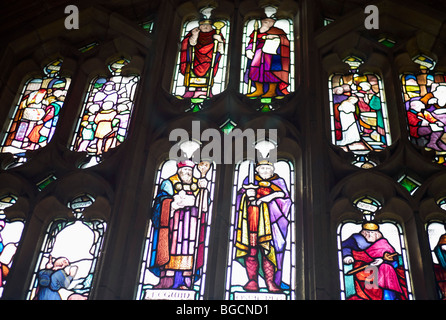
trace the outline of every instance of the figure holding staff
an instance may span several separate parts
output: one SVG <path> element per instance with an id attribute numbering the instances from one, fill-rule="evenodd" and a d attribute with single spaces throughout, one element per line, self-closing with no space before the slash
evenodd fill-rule
<path id="1" fill-rule="evenodd" d="M 222 22 L 217 20 L 214 24 L 210 19 L 204 19 L 199 22 L 199 26 L 194 28 L 186 34 L 181 43 L 180 62 L 180 72 L 184 77 L 184 84 L 186 91 L 182 97 L 185 98 L 208 98 L 212 96 L 211 89 L 213 85 L 214 78 L 217 73 L 219 64 L 221 57 L 224 53 L 224 48 L 225 40 L 220 30 L 226 25 Z"/>
<path id="2" fill-rule="evenodd" d="M 149 268 L 153 273 L 161 279 L 154 289 L 192 289 L 194 281 L 201 276 L 204 263 L 204 243 L 207 217 L 209 202 L 208 181 L 205 177 L 210 167 L 210 163 L 201 163 L 197 165 L 188 159 L 177 164 L 177 172 L 162 182 L 155 199 L 152 220 L 155 234 L 152 246 L 152 253 Z M 200 178 L 196 178 L 193 173 L 195 168 L 201 173 Z"/>
<path id="3" fill-rule="evenodd" d="M 260 28 L 257 19 L 254 23 L 254 29 L 249 37 L 249 41 L 245 50 L 245 54 L 248 60 L 243 81 L 248 84 L 248 89 L 249 93 L 245 95 L 250 98 L 272 98 L 289 94 L 288 88 L 290 83 L 289 79 L 290 67 L 290 42 L 285 31 L 275 26 L 276 20 L 270 17 L 266 17 L 260 20 Z"/>

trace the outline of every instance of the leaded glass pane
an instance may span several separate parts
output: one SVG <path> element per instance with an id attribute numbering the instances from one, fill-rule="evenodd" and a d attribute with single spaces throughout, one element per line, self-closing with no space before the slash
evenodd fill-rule
<path id="1" fill-rule="evenodd" d="M 1 139 L 1 152 L 9 152 L 17 156 L 23 156 L 27 150 L 35 150 L 45 146 L 50 142 L 54 134 L 59 117 L 60 112 L 63 106 L 71 80 L 70 78 L 60 77 L 59 72 L 62 64 L 62 60 L 56 60 L 47 65 L 44 69 L 45 76 L 28 80 L 24 86 L 18 103 L 11 115 Z"/>
<path id="2" fill-rule="evenodd" d="M 20 220 L 12 220 L 7 218 L 4 212 L 5 209 L 13 205 L 17 199 L 15 196 L 8 194 L 0 197 L 0 268 L 0 298 L 3 294 L 3 290 L 7 280 L 9 272 L 12 266 L 14 257 L 21 238 L 24 225 L 24 221 Z"/>
<path id="3" fill-rule="evenodd" d="M 207 254 L 211 221 L 212 203 L 215 178 L 215 165 L 208 162 L 195 163 L 189 160 L 178 162 L 174 160 L 168 160 L 161 165 L 157 175 L 157 182 L 152 207 L 152 215 L 149 226 L 146 240 L 137 299 L 158 300 L 197 300 L 203 298 L 205 286 L 207 263 Z"/>
<path id="4" fill-rule="evenodd" d="M 295 267 L 294 200 L 294 170 L 291 163 L 283 160 L 273 163 L 262 161 L 256 164 L 248 160 L 240 163 L 237 167 L 234 177 L 229 249 L 226 284 L 226 299 L 230 300 L 247 299 L 272 299 L 279 300 L 294 299 Z"/>
<path id="5" fill-rule="evenodd" d="M 347 152 L 352 152 L 359 155 L 366 154 L 371 151 L 380 151 L 390 145 L 391 141 L 387 116 L 387 109 L 384 96 L 382 82 L 378 75 L 369 73 L 362 74 L 356 73 L 350 73 L 345 75 L 337 74 L 333 75 L 330 79 L 330 96 L 332 127 L 332 138 L 333 144 L 339 146 Z"/>
<path id="6" fill-rule="evenodd" d="M 434 272 L 438 297 L 439 299 L 444 300 L 446 299 L 446 226 L 445 222 L 439 221 L 433 221 L 427 224 L 427 233 L 433 262 Z M 444 205 L 444 199 L 439 203 L 440 207 Z"/>
<path id="7" fill-rule="evenodd" d="M 413 299 L 405 243 L 404 236 L 401 228 L 398 224 L 389 221 L 378 223 L 371 221 L 347 221 L 339 224 L 337 237 L 341 299 L 346 300 L 402 300 Z"/>
<path id="8" fill-rule="evenodd" d="M 265 9 L 265 16 L 259 19 L 248 20 L 244 27 L 242 49 L 242 66 L 241 75 L 240 92 L 251 99 L 259 99 L 261 104 L 259 111 L 269 111 L 274 110 L 274 104 L 275 100 L 283 98 L 294 91 L 294 29 L 292 21 L 288 19 L 279 19 L 275 17 L 276 8 L 267 6 Z"/>
<path id="9" fill-rule="evenodd" d="M 48 228 L 38 258 L 27 298 L 31 300 L 88 300 L 91 291 L 99 256 L 100 256 L 107 223 L 101 220 L 86 220 L 82 214 L 84 209 L 92 204 L 94 200 L 90 195 L 83 195 L 74 199 L 67 205 L 72 209 L 75 219 L 71 220 L 62 219 L 53 221 Z"/>
<path id="10" fill-rule="evenodd" d="M 445 126 L 446 122 L 446 74 L 434 71 L 435 62 L 425 56 L 421 56 L 413 60 L 421 66 L 420 71 L 416 73 L 405 73 L 400 77 L 401 81 L 405 109 L 408 128 L 410 139 L 414 144 L 427 150 L 434 150 L 436 156 L 434 160 L 440 164 L 445 164 L 446 146 Z"/>
<path id="11" fill-rule="evenodd" d="M 202 110 L 204 101 L 224 91 L 226 87 L 227 49 L 229 42 L 229 21 L 223 20 L 211 19 L 211 15 L 212 7 L 201 11 L 203 18 L 194 20 L 187 21 L 183 26 L 181 37 L 181 44 L 175 69 L 172 87 L 172 94 L 181 99 L 186 99 L 190 100 L 191 104 L 186 111 L 192 111 L 194 112 Z"/>
<path id="12" fill-rule="evenodd" d="M 78 152 L 87 152 L 89 158 L 99 162 L 103 154 L 123 143 L 127 136 L 131 116 L 133 111 L 135 94 L 139 80 L 139 76 L 135 75 L 125 76 L 121 75 L 122 68 L 128 64 L 130 60 L 122 59 L 118 59 L 109 65 L 112 76 L 108 77 L 100 76 L 96 78 L 91 82 L 80 117 L 73 138 L 71 149 Z"/>

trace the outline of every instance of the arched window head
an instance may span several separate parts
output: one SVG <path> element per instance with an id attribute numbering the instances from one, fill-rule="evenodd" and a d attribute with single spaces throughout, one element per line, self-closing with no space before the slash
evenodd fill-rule
<path id="1" fill-rule="evenodd" d="M 174 78 L 172 84 L 172 94 L 178 98 L 188 100 L 190 104 L 185 111 L 197 112 L 202 109 L 207 100 L 218 94 L 222 93 L 226 88 L 227 50 L 229 42 L 229 21 L 215 18 L 212 17 L 213 7 L 206 7 L 200 11 L 201 17 L 198 19 L 190 20 L 184 23 L 181 34 L 181 41 L 174 73 Z"/>
<path id="2" fill-rule="evenodd" d="M 206 282 L 207 266 L 207 256 L 212 216 L 212 211 L 215 177 L 215 164 L 204 161 L 197 163 L 190 160 L 179 161 L 169 160 L 162 164 L 158 170 L 154 196 L 152 204 L 151 217 L 147 234 L 138 290 L 137 299 L 158 300 L 194 300 L 203 299 Z M 190 143 L 184 146 L 183 152 L 189 150 Z"/>
<path id="3" fill-rule="evenodd" d="M 230 300 L 248 299 L 253 300 L 267 300 L 271 299 L 286 300 L 295 298 L 294 286 L 295 280 L 295 231 L 294 224 L 295 220 L 294 205 L 294 167 L 289 161 L 281 160 L 273 163 L 264 160 L 257 163 L 247 160 L 238 164 L 234 176 L 229 248 L 225 299 Z"/>
<path id="4" fill-rule="evenodd" d="M 14 205 L 17 200 L 16 196 L 9 194 L 0 197 L 0 266 L 1 264 L 0 273 L 0 298 L 3 294 L 3 290 L 7 280 L 8 275 L 12 266 L 14 257 L 21 238 L 24 225 L 24 221 L 15 219 L 11 220 L 6 217 L 4 210 Z"/>
<path id="5" fill-rule="evenodd" d="M 400 76 L 401 83 L 409 135 L 410 140 L 417 146 L 429 150 L 433 150 L 435 153 L 434 161 L 440 164 L 446 164 L 445 158 L 446 152 L 446 136 L 444 135 L 446 122 L 446 73 L 435 72 L 435 60 L 425 55 L 419 55 L 413 58 L 413 61 L 421 67 L 418 73 L 405 73 Z"/>
<path id="6" fill-rule="evenodd" d="M 277 8 L 267 5 L 264 9 L 264 15 L 255 19 L 249 20 L 245 23 L 243 35 L 242 51 L 240 92 L 250 99 L 259 100 L 258 111 L 267 112 L 277 108 L 277 101 L 285 97 L 289 94 L 294 91 L 294 27 L 291 19 L 280 19 L 275 16 Z"/>
<path id="7" fill-rule="evenodd" d="M 75 219 L 58 219 L 53 221 L 47 229 L 34 271 L 27 298 L 33 300 L 85 300 L 89 299 L 99 258 L 101 253 L 104 236 L 106 229 L 106 224 L 103 220 L 94 219 L 88 220 L 83 215 L 84 210 L 94 203 L 94 199 L 91 195 L 83 194 L 73 199 L 67 205 L 72 211 Z"/>
<path id="8" fill-rule="evenodd" d="M 44 76 L 39 78 L 33 78 L 27 81 L 22 90 L 18 103 L 13 109 L 2 133 L 0 150 L 4 153 L 8 152 L 13 154 L 16 160 L 10 167 L 26 162 L 25 152 L 29 150 L 35 150 L 46 146 L 51 140 L 54 134 L 59 117 L 60 112 L 63 106 L 71 80 L 70 78 L 61 77 L 59 73 L 62 63 L 62 59 L 58 59 L 46 65 L 43 70 Z"/>
<path id="9" fill-rule="evenodd" d="M 87 152 L 87 158 L 81 165 L 82 168 L 93 166 L 102 161 L 102 155 L 111 149 L 116 147 L 123 143 L 126 139 L 133 110 L 135 95 L 140 76 L 134 75 L 125 76 L 121 75 L 122 70 L 130 61 L 121 57 L 109 64 L 108 67 L 112 75 L 108 77 L 106 76 L 98 76 L 91 83 L 85 99 L 84 105 L 78 120 L 71 146 L 71 150 L 79 152 Z"/>
<path id="10" fill-rule="evenodd" d="M 368 159 L 367 155 L 372 151 L 380 151 L 391 145 L 391 139 L 388 121 L 387 109 L 382 81 L 378 75 L 371 73 L 361 73 L 359 69 L 364 60 L 354 56 L 350 56 L 343 60 L 350 66 L 350 72 L 347 74 L 333 74 L 329 80 L 329 90 L 331 121 L 332 143 L 341 148 L 346 152 L 352 152 L 355 156 L 354 165 L 364 168 L 370 168 L 377 164 Z"/>
<path id="11" fill-rule="evenodd" d="M 381 207 L 380 203 L 369 195 L 356 199 L 352 204 L 362 213 L 356 221 L 350 220 L 344 221 L 338 226 L 337 233 L 338 255 L 341 300 L 404 300 L 413 299 L 404 235 L 401 226 L 393 221 L 383 221 L 379 222 L 375 220 L 375 215 Z"/>

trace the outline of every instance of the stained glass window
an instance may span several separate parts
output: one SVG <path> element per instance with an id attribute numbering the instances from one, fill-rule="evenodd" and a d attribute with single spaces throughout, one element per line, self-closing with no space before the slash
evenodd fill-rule
<path id="1" fill-rule="evenodd" d="M 59 117 L 60 111 L 63 106 L 71 80 L 70 78 L 61 77 L 59 73 L 62 64 L 62 60 L 57 60 L 48 64 L 44 69 L 44 76 L 28 80 L 24 86 L 17 105 L 11 114 L 11 118 L 7 122 L 7 126 L 1 138 L 1 152 L 9 152 L 18 157 L 24 157 L 24 153 L 28 150 L 34 150 L 46 146 L 52 139 Z"/>
<path id="2" fill-rule="evenodd" d="M 380 151 L 391 144 L 391 140 L 388 122 L 387 109 L 382 81 L 378 75 L 370 73 L 359 73 L 359 66 L 364 62 L 356 57 L 348 57 L 344 60 L 350 67 L 350 73 L 346 74 L 335 74 L 330 77 L 329 84 L 332 140 L 333 144 L 340 146 L 345 152 L 351 152 L 356 155 L 357 159 L 354 163 L 359 166 L 366 167 L 374 166 L 375 164 L 367 159 L 367 154 L 371 151 Z"/>
<path id="3" fill-rule="evenodd" d="M 13 205 L 17 199 L 15 196 L 8 194 L 0 197 L 0 268 L 0 298 L 3 294 L 3 290 L 7 280 L 8 280 L 8 275 L 11 268 L 16 251 L 21 238 L 22 233 L 24 226 L 24 221 L 15 219 L 13 220 L 7 218 L 4 211 L 7 208 Z"/>
<path id="4" fill-rule="evenodd" d="M 95 272 L 101 252 L 106 226 L 104 221 L 97 219 L 86 219 L 83 214 L 84 210 L 94 203 L 94 198 L 87 193 L 72 200 L 68 205 L 74 216 L 74 220 L 58 219 L 53 221 L 48 228 L 42 246 L 35 268 L 27 299 L 34 300 L 88 300 L 93 285 Z"/>
<path id="5" fill-rule="evenodd" d="M 442 300 L 446 300 L 446 223 L 443 221 L 432 221 L 427 224 L 427 231 L 433 263 L 435 277 L 437 288 L 438 298 Z M 439 206 L 445 209 L 445 200 L 444 198 L 439 201 Z"/>
<path id="6" fill-rule="evenodd" d="M 139 75 L 131 75 L 127 76 L 121 75 L 122 68 L 131 62 L 126 59 L 119 59 L 109 64 L 109 69 L 112 74 L 110 77 L 102 76 L 98 76 L 91 82 L 80 117 L 77 124 L 71 147 L 73 151 L 83 152 L 87 152 L 88 156 L 88 160 L 84 167 L 95 164 L 101 161 L 102 155 L 111 149 L 116 147 L 123 143 L 126 138 L 134 105 L 135 94 L 139 80 Z"/>
<path id="7" fill-rule="evenodd" d="M 293 24 L 290 19 L 279 19 L 275 17 L 276 8 L 269 6 L 264 8 L 265 12 L 265 16 L 258 19 L 248 20 L 244 27 L 242 49 L 242 64 L 240 90 L 242 94 L 251 99 L 256 99 L 260 100 L 260 111 L 270 111 L 275 109 L 274 104 L 277 99 L 282 99 L 294 90 L 294 33 Z"/>
<path id="8" fill-rule="evenodd" d="M 418 190 L 421 185 L 421 183 L 412 177 L 406 174 L 404 174 L 398 179 L 398 183 L 406 189 L 412 196 Z"/>
<path id="9" fill-rule="evenodd" d="M 152 214 L 148 230 L 143 258 L 137 299 L 158 300 L 198 300 L 203 298 L 205 286 L 207 263 L 207 254 L 212 213 L 212 202 L 215 179 L 215 164 L 207 162 L 194 163 L 190 160 L 179 161 L 173 160 L 168 160 L 161 165 L 158 171 L 156 187 L 152 207 Z"/>
<path id="10" fill-rule="evenodd" d="M 338 226 L 337 237 L 341 299 L 346 300 L 405 300 L 414 298 L 411 292 L 410 279 L 404 235 L 400 225 L 392 221 L 383 221 L 378 223 L 375 219 L 375 215 L 381 208 L 380 202 L 368 195 L 357 200 L 353 204 L 362 214 L 362 218 L 355 221 L 344 221 Z"/>
<path id="11" fill-rule="evenodd" d="M 413 60 L 420 65 L 419 73 L 406 73 L 401 76 L 401 82 L 402 88 L 409 134 L 411 140 L 414 144 L 427 150 L 434 150 L 436 154 L 435 161 L 441 164 L 445 164 L 446 146 L 445 126 L 446 122 L 446 74 L 434 71 L 435 65 L 435 61 L 425 56 L 418 56 Z"/>
<path id="12" fill-rule="evenodd" d="M 191 111 L 195 112 L 202 109 L 206 100 L 224 91 L 226 87 L 227 49 L 229 42 L 229 21 L 223 20 L 211 19 L 212 7 L 201 10 L 202 17 L 199 19 L 187 21 L 183 26 L 181 37 L 181 41 L 177 64 L 175 68 L 172 89 L 172 94 L 181 99 L 187 99 L 191 102 L 186 111 Z"/>
<path id="13" fill-rule="evenodd" d="M 248 299 L 253 300 L 287 300 L 295 298 L 294 286 L 295 282 L 295 263 L 294 202 L 294 169 L 290 161 L 280 160 L 274 163 L 264 160 L 255 164 L 253 161 L 247 160 L 238 164 L 235 172 L 232 199 L 232 206 L 229 249 L 226 282 L 226 300 Z"/>

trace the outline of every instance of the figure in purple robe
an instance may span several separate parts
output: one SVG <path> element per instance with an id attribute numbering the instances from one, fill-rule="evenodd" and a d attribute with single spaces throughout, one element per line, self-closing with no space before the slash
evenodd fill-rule
<path id="1" fill-rule="evenodd" d="M 378 224 L 371 222 L 363 223 L 361 232 L 353 234 L 347 239 L 342 242 L 342 249 L 343 263 L 347 265 L 352 264 L 354 269 L 348 273 L 354 277 L 354 286 L 356 293 L 346 298 L 349 300 L 408 300 L 408 294 L 404 266 L 399 262 L 398 254 L 392 246 L 379 230 Z M 368 284 L 371 276 L 366 267 L 373 266 L 377 268 L 377 288 Z"/>
<path id="2" fill-rule="evenodd" d="M 284 289 L 282 281 L 283 260 L 286 246 L 286 241 L 289 223 L 290 208 L 292 204 L 286 184 L 283 178 L 274 173 L 274 167 L 272 163 L 265 161 L 261 161 L 256 166 L 256 173 L 252 182 L 248 176 L 244 181 L 243 187 L 238 191 L 237 200 L 236 235 L 236 258 L 246 269 L 248 281 L 244 287 L 246 291 L 256 292 L 260 290 L 258 282 L 259 275 L 264 279 L 269 292 L 276 293 L 280 292 Z"/>
<path id="3" fill-rule="evenodd" d="M 252 92 L 247 94 L 247 97 L 254 98 L 260 97 L 265 98 L 269 98 L 288 95 L 290 64 L 290 43 L 285 31 L 274 26 L 276 20 L 266 17 L 261 20 L 261 24 L 260 28 L 255 27 L 255 30 L 251 33 L 249 42 L 246 48 L 246 55 L 248 59 L 246 71 L 244 77 L 244 81 L 249 84 L 252 80 L 252 86 L 256 89 Z"/>

